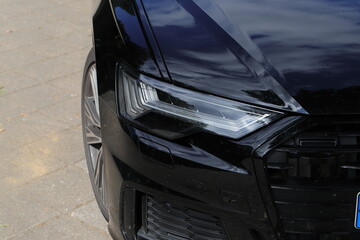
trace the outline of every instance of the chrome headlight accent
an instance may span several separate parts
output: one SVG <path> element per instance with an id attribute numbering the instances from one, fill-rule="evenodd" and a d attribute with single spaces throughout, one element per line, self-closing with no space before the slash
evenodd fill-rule
<path id="1" fill-rule="evenodd" d="M 127 118 L 137 124 L 145 128 L 149 131 L 167 138 L 176 138 L 199 131 L 206 131 L 230 138 L 237 139 L 242 137 L 262 127 L 279 118 L 283 115 L 281 112 L 270 110 L 255 106 L 203 93 L 193 91 L 160 81 L 141 75 L 137 79 L 125 71 L 121 71 L 122 87 L 124 102 L 121 107 L 121 113 Z"/>

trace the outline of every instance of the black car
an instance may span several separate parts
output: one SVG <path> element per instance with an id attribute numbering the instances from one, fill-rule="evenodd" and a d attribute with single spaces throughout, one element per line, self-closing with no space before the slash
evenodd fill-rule
<path id="1" fill-rule="evenodd" d="M 82 92 L 82 115 L 85 149 L 90 176 L 97 201 L 103 214 L 109 223 L 109 231 L 114 239 L 147 240 L 360 240 L 359 200 L 360 184 L 360 1 L 351 0 L 94 0 L 93 27 L 93 48 L 90 52 L 85 67 Z"/>

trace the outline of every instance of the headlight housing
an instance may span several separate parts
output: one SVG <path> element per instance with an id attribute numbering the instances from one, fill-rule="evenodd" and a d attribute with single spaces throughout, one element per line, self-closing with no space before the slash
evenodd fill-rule
<path id="1" fill-rule="evenodd" d="M 240 138 L 278 119 L 283 115 L 281 112 L 270 110 L 255 106 L 203 93 L 193 91 L 147 77 L 143 75 L 136 77 L 128 71 L 124 69 L 120 70 L 119 92 L 123 99 L 120 103 L 120 110 L 122 115 L 137 125 L 157 135 L 170 139 L 174 139 L 200 131 L 204 131 L 231 138 L 236 139 Z"/>

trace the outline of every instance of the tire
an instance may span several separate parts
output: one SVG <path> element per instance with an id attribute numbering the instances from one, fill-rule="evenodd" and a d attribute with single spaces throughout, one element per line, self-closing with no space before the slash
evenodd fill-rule
<path id="1" fill-rule="evenodd" d="M 83 134 L 83 138 L 86 160 L 91 183 L 96 200 L 103 215 L 108 222 L 109 216 L 107 205 L 107 196 L 105 179 L 105 175 L 102 144 L 101 129 L 98 92 L 97 89 L 97 79 L 96 68 L 95 51 L 93 47 L 89 53 L 85 65 L 82 82 L 81 105 L 82 126 Z"/>

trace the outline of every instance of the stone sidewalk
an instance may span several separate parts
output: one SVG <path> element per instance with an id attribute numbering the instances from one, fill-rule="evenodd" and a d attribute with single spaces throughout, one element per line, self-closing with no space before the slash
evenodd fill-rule
<path id="1" fill-rule="evenodd" d="M 83 65 L 87 54 L 91 46 L 91 0 L 0 0 L 0 88 L 0 160 L 0 239 L 34 239 L 38 240 L 53 239 L 93 239 L 110 239 L 107 228 L 94 199 L 86 169 L 82 143 L 80 119 L 80 91 Z"/>

